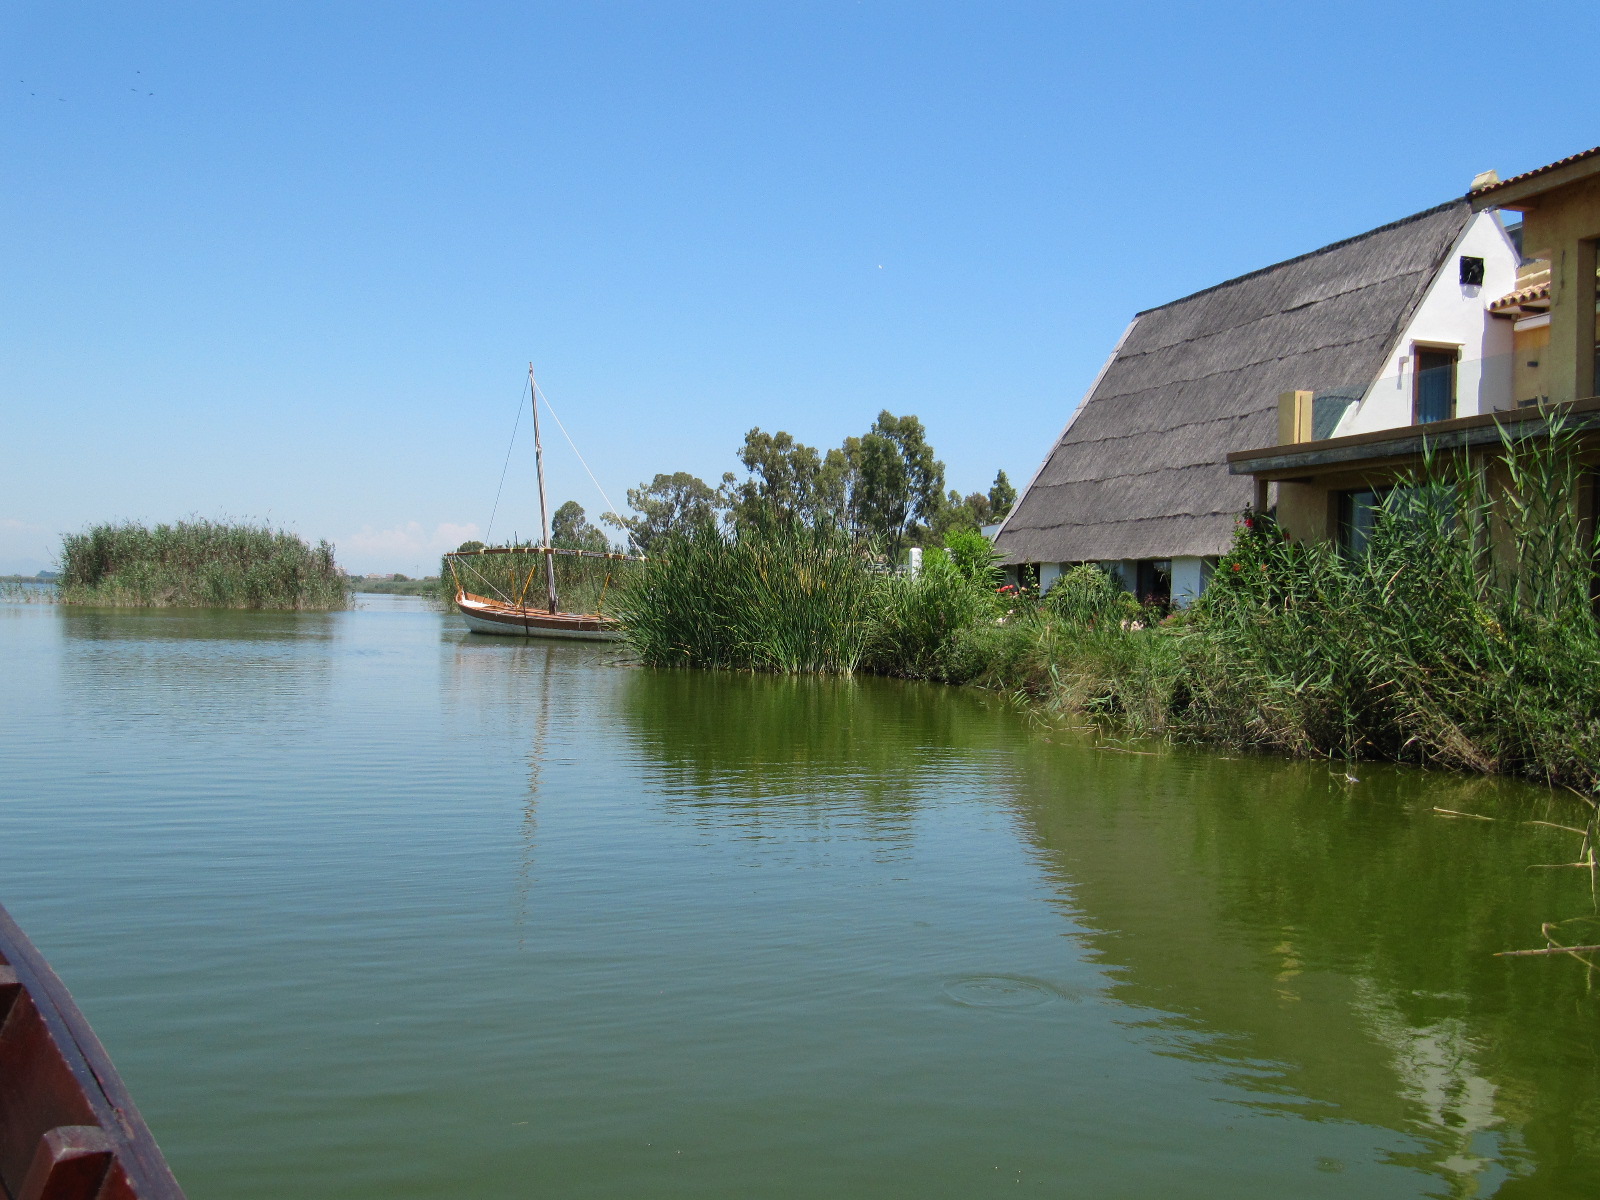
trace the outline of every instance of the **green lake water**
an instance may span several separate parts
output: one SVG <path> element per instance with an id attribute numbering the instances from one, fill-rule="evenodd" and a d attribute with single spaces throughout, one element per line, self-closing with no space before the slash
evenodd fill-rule
<path id="1" fill-rule="evenodd" d="M 441 1197 L 1120 1197 L 1600 1196 L 1600 984 L 1569 958 L 1501 959 L 1493 951 L 1541 945 L 1540 922 L 1559 919 L 1571 941 L 1600 942 L 1585 871 L 1529 869 L 1573 857 L 1575 836 L 1527 821 L 1579 822 L 1578 803 L 1534 788 L 1381 767 L 1294 763 L 1093 744 L 1087 734 L 1043 729 L 987 694 L 880 680 L 799 680 L 633 669 L 610 648 L 482 639 L 410 598 L 366 597 L 360 611 L 325 615 L 89 611 L 0 603 L 0 898 L 51 959 L 110 1051 L 191 1199 Z"/>

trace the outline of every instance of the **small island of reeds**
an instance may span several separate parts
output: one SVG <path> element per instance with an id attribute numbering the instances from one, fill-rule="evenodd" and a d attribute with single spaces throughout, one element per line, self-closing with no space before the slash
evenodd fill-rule
<path id="1" fill-rule="evenodd" d="M 149 607 L 188 607 L 290 610 L 328 610 L 346 607 L 348 580 L 335 562 L 333 546 L 324 540 L 313 547 L 297 535 L 262 524 L 217 522 L 200 519 L 150 526 L 134 522 L 102 523 L 63 538 L 58 598 L 65 604 Z"/>

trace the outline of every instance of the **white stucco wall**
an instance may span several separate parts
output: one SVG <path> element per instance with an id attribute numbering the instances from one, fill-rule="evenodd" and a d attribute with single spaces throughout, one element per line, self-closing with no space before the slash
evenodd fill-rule
<path id="1" fill-rule="evenodd" d="M 1411 359 L 1415 342 L 1459 348 L 1456 415 L 1461 417 L 1514 406 L 1512 391 L 1512 321 L 1489 316 L 1486 304 L 1516 289 L 1517 257 L 1496 212 L 1475 214 L 1441 267 L 1418 309 L 1387 358 L 1379 379 L 1367 390 L 1360 402 L 1347 410 L 1332 432 L 1333 437 L 1411 425 L 1414 381 Z M 1479 287 L 1460 284 L 1459 259 L 1462 255 L 1485 259 L 1485 283 Z"/>

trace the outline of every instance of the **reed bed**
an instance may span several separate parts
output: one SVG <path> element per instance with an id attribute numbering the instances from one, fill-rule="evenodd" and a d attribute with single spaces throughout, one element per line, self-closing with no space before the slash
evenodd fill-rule
<path id="1" fill-rule="evenodd" d="M 1573 440 L 1558 433 L 1549 443 L 1509 447 L 1505 462 L 1506 487 L 1491 487 L 1484 473 L 1463 460 L 1435 461 L 1385 500 L 1365 554 L 1290 543 L 1266 521 L 1242 527 L 1196 614 L 1205 637 L 1194 643 L 1192 708 L 1184 720 L 1208 738 L 1302 754 L 1403 759 L 1483 772 L 1514 774 L 1593 792 L 1600 784 L 1600 629 L 1593 605 L 1596 541 L 1575 507 L 1582 472 Z"/>
<path id="2" fill-rule="evenodd" d="M 641 660 L 652 665 L 762 670 L 783 673 L 852 673 L 863 664 L 873 638 L 875 601 L 883 590 L 883 578 L 874 558 L 835 526 L 775 521 L 738 536 L 710 522 L 670 536 L 656 548 L 623 592 L 618 609 L 628 643 Z"/>
<path id="3" fill-rule="evenodd" d="M 934 552 L 918 577 L 887 573 L 839 530 L 778 526 L 738 535 L 710 526 L 672 538 L 629 586 L 619 609 L 632 648 L 645 664 L 795 672 L 870 672 L 1000 689 L 1030 698 L 1048 711 L 1085 715 L 1129 733 L 1340 759 L 1380 758 L 1535 779 L 1592 794 L 1600 789 L 1600 627 L 1594 613 L 1596 538 L 1574 507 L 1583 469 L 1573 439 L 1559 432 L 1547 442 L 1506 446 L 1495 488 L 1478 465 L 1434 460 L 1385 499 L 1365 553 L 1291 543 L 1265 517 L 1243 520 L 1202 601 L 1178 613 L 1142 608 L 1095 565 L 1076 568 L 1042 599 L 996 591 L 988 578 Z"/>
<path id="4" fill-rule="evenodd" d="M 324 541 L 313 547 L 296 535 L 264 525 L 193 520 L 171 524 L 103 523 L 64 538 L 59 585 L 60 600 L 66 604 L 150 607 L 204 607 L 237 609 L 330 610 L 347 605 L 347 579 L 335 562 L 333 546 Z"/>

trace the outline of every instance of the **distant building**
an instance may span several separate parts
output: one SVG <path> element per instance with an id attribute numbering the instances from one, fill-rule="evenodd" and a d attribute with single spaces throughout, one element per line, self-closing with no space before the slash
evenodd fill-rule
<path id="1" fill-rule="evenodd" d="M 1183 603 L 1199 595 L 1217 557 L 1230 545 L 1239 515 L 1269 503 L 1250 473 L 1230 466 L 1230 452 L 1292 440 L 1339 438 L 1514 409 L 1512 323 L 1491 306 L 1516 288 L 1520 254 L 1498 217 L 1462 198 L 1137 315 L 994 538 L 1013 576 L 1034 577 L 1046 589 L 1065 567 L 1086 562 L 1102 563 L 1140 596 Z"/>

